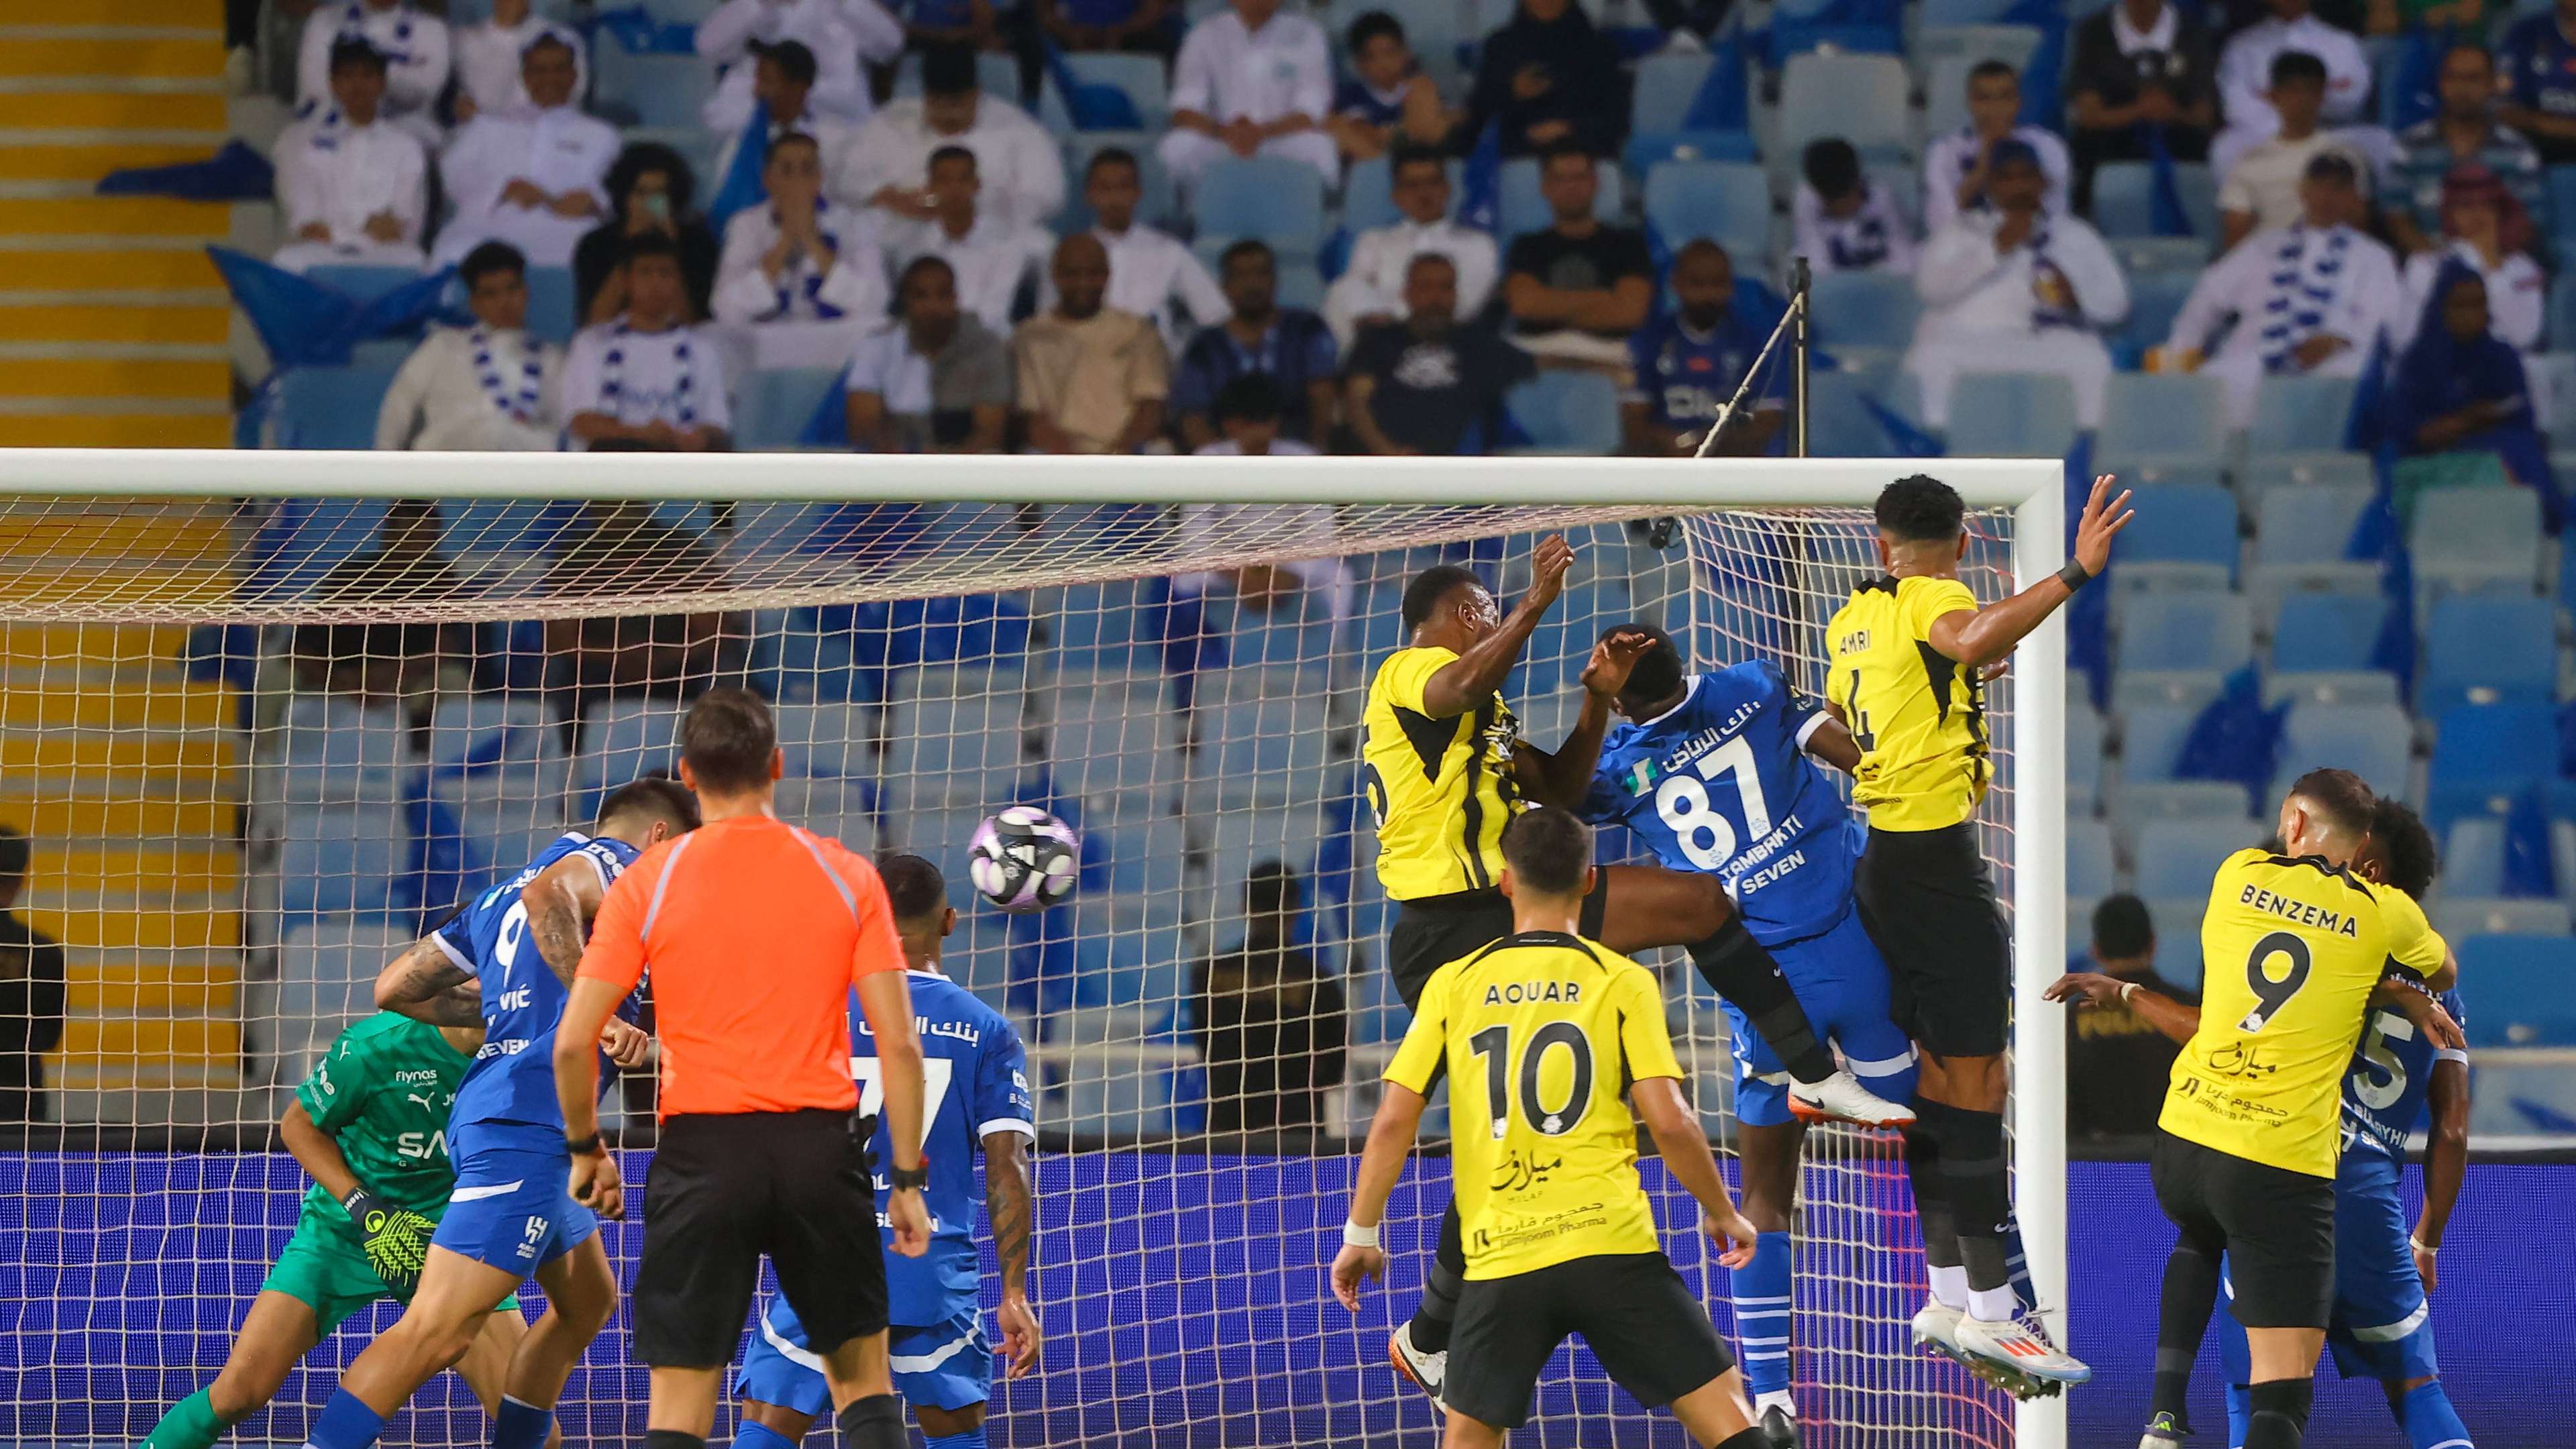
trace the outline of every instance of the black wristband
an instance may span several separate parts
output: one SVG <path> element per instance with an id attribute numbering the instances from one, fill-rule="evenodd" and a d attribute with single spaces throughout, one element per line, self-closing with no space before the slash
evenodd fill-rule
<path id="1" fill-rule="evenodd" d="M 566 1149 L 571 1156 L 593 1155 L 602 1152 L 604 1147 L 602 1135 L 599 1131 L 595 1130 L 591 1133 L 579 1139 L 566 1139 Z"/>
<path id="2" fill-rule="evenodd" d="M 2095 576 L 2078 561 L 2071 559 L 2056 575 L 2067 587 L 2070 593 L 2078 591 Z"/>
<path id="3" fill-rule="evenodd" d="M 893 1190 L 925 1190 L 930 1182 L 926 1159 L 922 1165 L 912 1169 L 890 1167 L 888 1174 L 889 1187 Z"/>

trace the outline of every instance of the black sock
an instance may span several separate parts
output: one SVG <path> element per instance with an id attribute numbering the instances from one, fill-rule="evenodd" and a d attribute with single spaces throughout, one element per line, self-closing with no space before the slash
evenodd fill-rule
<path id="1" fill-rule="evenodd" d="M 1957 1231 L 1940 1168 L 1940 1152 L 1937 1137 L 1920 1115 L 1940 1105 L 1925 1100 L 1918 1105 L 1918 1127 L 1904 1134 L 1905 1160 L 1929 1267 L 1953 1267 L 1960 1266 Z"/>
<path id="2" fill-rule="evenodd" d="M 2312 1377 L 2253 1383 L 2249 1390 L 2250 1416 L 2242 1449 L 2301 1449 L 2313 1401 L 2314 1386 Z"/>
<path id="3" fill-rule="evenodd" d="M 1741 1010 L 1792 1077 L 1803 1084 L 1824 1081 L 1837 1067 L 1773 958 L 1751 935 L 1738 915 L 1731 915 L 1713 936 L 1687 948 L 1697 971 L 1716 993 Z"/>
<path id="4" fill-rule="evenodd" d="M 836 1414 L 836 1424 L 846 1449 L 908 1449 L 909 1442 L 902 1401 L 896 1394 L 886 1393 L 857 1398 Z"/>
<path id="5" fill-rule="evenodd" d="M 1769 1441 L 1759 1425 L 1755 1424 L 1720 1442 L 1714 1449 L 1769 1449 Z"/>
<path id="6" fill-rule="evenodd" d="M 707 1449 L 707 1441 L 701 1437 L 674 1430 L 648 1429 L 645 1437 L 646 1449 Z"/>
<path id="7" fill-rule="evenodd" d="M 1465 1267 L 1461 1217 L 1453 1197 L 1444 1214 L 1433 1268 L 1427 1279 L 1424 1292 L 1411 1321 L 1411 1339 L 1416 1348 L 1427 1353 L 1448 1349 Z"/>
<path id="8" fill-rule="evenodd" d="M 1953 1215 L 1963 1263 L 1973 1292 L 2008 1288 L 2010 1272 L 2004 1238 L 2011 1210 L 2001 1115 L 1930 1102 L 1918 1106 L 1918 1122 L 1923 1120 L 1922 1106 L 1934 1108 L 1928 1121 L 1938 1136 L 1943 1194 Z"/>
<path id="9" fill-rule="evenodd" d="M 2171 1414 L 2175 1428 L 2188 1431 L 2187 1392 L 2190 1376 L 2216 1303 L 2219 1285 L 2219 1262 L 2185 1237 L 2176 1245 L 2168 1259 L 2160 1297 L 2156 1352 L 2150 1415 Z"/>

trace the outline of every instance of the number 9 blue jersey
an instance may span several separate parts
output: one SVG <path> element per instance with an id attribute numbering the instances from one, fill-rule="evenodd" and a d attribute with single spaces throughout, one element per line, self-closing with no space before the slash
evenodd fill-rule
<path id="1" fill-rule="evenodd" d="M 1689 678 L 1682 702 L 1660 717 L 1617 724 L 1607 733 L 1593 782 L 1579 813 L 1594 824 L 1622 823 L 1668 868 L 1720 875 L 1754 937 L 1768 946 L 1804 939 L 1831 929 L 1851 907 L 1853 870 L 1863 833 L 1827 773 L 1803 753 L 1804 742 L 1830 717 L 1790 688 L 1775 664 L 1753 661 Z"/>

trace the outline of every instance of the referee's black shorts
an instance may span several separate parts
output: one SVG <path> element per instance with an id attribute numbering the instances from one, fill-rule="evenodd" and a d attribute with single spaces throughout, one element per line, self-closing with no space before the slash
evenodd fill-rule
<path id="1" fill-rule="evenodd" d="M 1987 867 L 1979 850 L 1973 820 L 1931 831 L 1907 832 L 1870 828 L 1855 874 L 1855 898 L 1864 926 L 1890 967 L 1893 1020 L 1927 1051 L 1943 1057 L 1996 1056 L 2006 1050 L 2011 968 L 2010 940 Z"/>
<path id="2" fill-rule="evenodd" d="M 719 1368 L 732 1360 L 754 1297 L 763 1254 L 770 1258 L 782 1290 L 818 1355 L 888 1326 L 888 1298 L 873 1185 L 863 1164 L 864 1138 L 848 1112 L 811 1111 L 673 1116 L 663 1123 L 644 1194 L 644 1244 L 633 1292 L 636 1356 L 649 1367 Z"/>
<path id="3" fill-rule="evenodd" d="M 1394 902 L 1394 920 L 1387 937 L 1389 971 L 1400 998 L 1410 1011 L 1417 1008 L 1422 990 L 1438 968 L 1514 933 L 1512 902 L 1497 889 L 1484 889 Z M 1605 915 L 1610 872 L 1597 871 L 1595 886 L 1584 902 L 1580 925 L 1582 936 L 1598 939 Z"/>
<path id="4" fill-rule="evenodd" d="M 2160 1206 L 2189 1242 L 2213 1259 L 2223 1250 L 2233 1294 L 2232 1311 L 2243 1327 L 2326 1329 L 2335 1295 L 2335 1181 L 2233 1156 L 2158 1129 L 2151 1149 L 2151 1177 Z"/>
<path id="5" fill-rule="evenodd" d="M 1466 1281 L 1460 1294 L 1442 1396 L 1445 1405 L 1487 1425 L 1510 1430 L 1526 1423 L 1532 1391 L 1545 1364 L 1569 1335 L 1580 1333 L 1610 1378 L 1648 1408 L 1665 1405 L 1716 1380 L 1734 1366 L 1707 1313 L 1661 1252 L 1590 1256 L 1507 1277 Z"/>

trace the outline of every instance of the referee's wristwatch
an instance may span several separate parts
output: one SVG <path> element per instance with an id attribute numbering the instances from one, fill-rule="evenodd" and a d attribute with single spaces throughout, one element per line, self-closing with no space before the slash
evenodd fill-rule
<path id="1" fill-rule="evenodd" d="M 908 1190 L 925 1191 L 930 1182 L 926 1158 L 922 1164 L 912 1169 L 889 1167 L 888 1178 L 890 1189 L 895 1191 Z"/>

